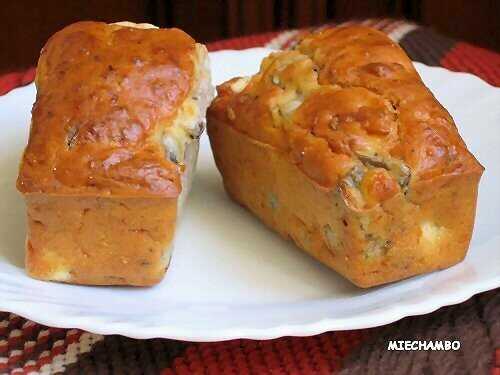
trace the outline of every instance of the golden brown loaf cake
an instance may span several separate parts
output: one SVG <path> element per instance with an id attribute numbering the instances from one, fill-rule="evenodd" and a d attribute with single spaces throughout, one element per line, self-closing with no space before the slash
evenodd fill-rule
<path id="1" fill-rule="evenodd" d="M 217 166 L 223 177 L 225 188 L 232 198 L 250 210 L 269 226 L 319 260 L 361 287 L 368 287 L 451 266 L 464 258 L 470 241 L 474 220 L 478 184 L 483 168 L 466 148 L 451 117 L 425 86 L 404 51 L 381 32 L 361 26 L 330 29 L 306 36 L 294 50 L 273 53 L 263 61 L 259 72 L 252 77 L 232 79 L 218 87 L 218 96 L 208 110 L 207 127 Z"/>
<path id="2" fill-rule="evenodd" d="M 161 280 L 170 261 L 169 249 L 173 238 L 179 206 L 189 190 L 190 178 L 197 157 L 198 139 L 204 129 L 205 113 L 212 96 L 207 50 L 179 29 L 160 29 L 148 24 L 79 22 L 63 29 L 51 37 L 41 52 L 36 75 L 37 96 L 33 109 L 29 141 L 22 160 L 17 185 L 27 204 L 28 228 L 26 244 L 26 269 L 30 276 L 40 279 L 82 284 L 107 285 L 153 285 Z"/>

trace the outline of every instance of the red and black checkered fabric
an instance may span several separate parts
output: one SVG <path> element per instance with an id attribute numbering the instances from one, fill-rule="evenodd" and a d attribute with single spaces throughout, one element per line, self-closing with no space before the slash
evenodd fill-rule
<path id="1" fill-rule="evenodd" d="M 359 374 L 477 374 L 500 375 L 500 288 L 474 297 L 461 304 L 443 308 L 431 314 L 417 317 L 409 317 L 390 325 L 366 330 L 331 332 L 305 338 L 286 337 L 273 340 L 235 340 L 217 343 L 193 343 L 162 339 L 138 340 L 113 335 L 104 336 L 73 329 L 61 329 L 46 327 L 7 312 L 0 314 L 0 374 L 225 374 Z M 381 29 L 402 45 L 412 59 L 426 64 L 474 74 L 495 86 L 500 86 L 500 54 L 442 36 L 428 29 L 405 21 L 384 19 L 363 21 L 363 23 Z M 221 41 L 209 44 L 210 51 L 225 49 L 242 49 L 254 47 L 291 48 L 306 30 L 290 30 Z M 460 340 L 461 346 L 458 351 L 387 351 L 388 340 Z M 17 87 L 32 82 L 36 69 L 0 76 L 0 96 Z"/>

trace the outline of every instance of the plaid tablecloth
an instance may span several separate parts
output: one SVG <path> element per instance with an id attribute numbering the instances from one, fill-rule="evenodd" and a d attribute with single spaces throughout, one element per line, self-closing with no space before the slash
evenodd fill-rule
<path id="1" fill-rule="evenodd" d="M 7 312 L 0 312 L 0 374 L 165 374 L 379 374 L 477 374 L 500 375 L 500 288 L 474 297 L 459 305 L 446 307 L 428 315 L 406 318 L 390 325 L 366 330 L 330 332 L 307 338 L 287 337 L 269 341 L 247 340 L 235 340 L 217 343 L 191 343 L 163 339 L 137 340 L 114 335 L 104 336 L 75 329 L 62 329 L 46 327 Z M 500 54 L 440 35 L 426 28 L 404 21 L 384 19 L 363 21 L 363 23 L 383 30 L 400 43 L 413 60 L 458 71 L 473 73 L 493 85 L 500 86 Z M 209 44 L 209 50 L 240 49 L 261 46 L 280 48 L 290 47 L 307 30 L 290 30 L 220 41 Z M 459 340 L 462 346 L 456 351 L 387 351 L 389 340 Z M 0 77 L 0 96 L 14 88 L 32 82 L 35 72 L 33 68 L 22 72 L 13 73 Z"/>

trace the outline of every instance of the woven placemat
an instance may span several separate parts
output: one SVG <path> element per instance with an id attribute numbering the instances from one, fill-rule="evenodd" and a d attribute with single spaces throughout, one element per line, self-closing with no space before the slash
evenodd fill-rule
<path id="1" fill-rule="evenodd" d="M 331 332 L 305 338 L 286 337 L 273 340 L 234 340 L 217 343 L 190 343 L 163 339 L 137 340 L 115 335 L 103 336 L 76 330 L 68 330 L 45 327 L 26 320 L 14 314 L 0 313 L 0 373 L 23 374 L 37 373 L 96 374 L 262 374 L 379 374 L 500 374 L 500 292 L 496 290 L 476 296 L 461 304 L 443 308 L 431 314 L 417 317 L 409 317 L 390 325 L 366 330 Z M 454 351 L 388 351 L 389 340 L 459 340 L 461 349 Z"/>
<path id="2" fill-rule="evenodd" d="M 332 332 L 305 338 L 286 337 L 274 340 L 234 340 L 217 343 L 193 343 L 162 339 L 137 340 L 114 335 L 104 336 L 78 330 L 46 327 L 7 312 L 0 312 L 0 374 L 229 374 L 430 374 L 477 374 L 500 375 L 500 288 L 474 297 L 459 305 L 446 307 L 427 315 L 406 318 L 386 326 L 364 330 Z M 500 54 L 442 36 L 429 29 L 401 20 L 381 19 L 361 22 L 381 29 L 401 44 L 412 59 L 426 64 L 475 74 L 495 86 L 500 86 Z M 308 30 L 290 30 L 221 41 L 209 44 L 209 50 L 240 49 L 262 46 L 276 49 L 291 47 Z M 460 350 L 438 351 L 388 350 L 389 342 L 395 340 L 460 341 Z M 17 87 L 32 82 L 35 72 L 34 68 L 0 77 L 0 96 Z"/>

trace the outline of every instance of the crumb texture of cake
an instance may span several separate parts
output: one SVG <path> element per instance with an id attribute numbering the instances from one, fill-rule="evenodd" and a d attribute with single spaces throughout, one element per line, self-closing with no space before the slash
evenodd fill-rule
<path id="1" fill-rule="evenodd" d="M 198 151 L 199 138 L 204 130 L 206 110 L 213 96 L 207 50 L 180 29 L 160 29 L 150 24 L 79 22 L 66 27 L 52 36 L 41 51 L 36 78 L 37 96 L 33 108 L 29 140 L 22 159 L 17 184 L 27 203 L 28 227 L 26 260 L 27 272 L 35 278 L 81 284 L 112 285 L 151 285 L 160 281 L 168 265 L 178 212 L 189 191 Z"/>
<path id="2" fill-rule="evenodd" d="M 478 184 L 483 168 L 468 150 L 451 117 L 424 84 L 404 51 L 382 32 L 364 26 L 351 26 L 324 30 L 307 36 L 292 50 L 276 52 L 264 59 L 258 73 L 251 77 L 237 77 L 217 87 L 218 95 L 208 110 L 208 132 L 217 165 L 223 177 L 226 190 L 238 202 L 250 209 L 268 225 L 359 286 L 368 287 L 447 267 L 460 261 L 465 256 L 473 229 Z"/>

